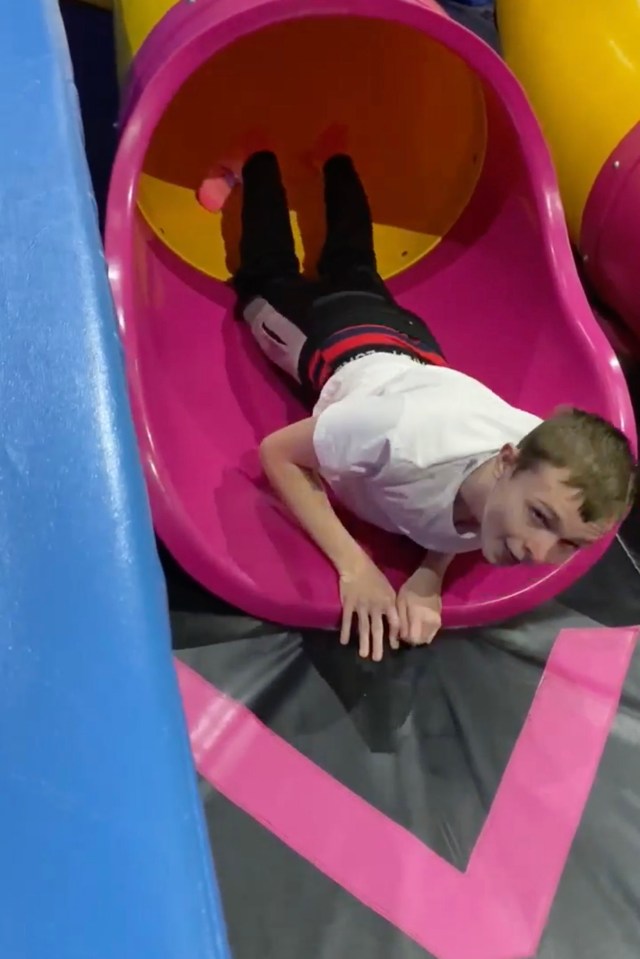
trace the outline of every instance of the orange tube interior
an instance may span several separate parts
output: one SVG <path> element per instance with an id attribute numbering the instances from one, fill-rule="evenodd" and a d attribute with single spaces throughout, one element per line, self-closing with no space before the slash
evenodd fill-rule
<path id="1" fill-rule="evenodd" d="M 480 83 L 463 61 L 427 37 L 401 25 L 370 18 L 314 17 L 279 24 L 242 38 L 211 59 L 184 84 L 157 127 L 147 156 L 137 198 L 144 216 L 162 242 L 188 263 L 214 278 L 227 279 L 237 260 L 239 225 L 239 196 L 234 194 L 221 215 L 204 212 L 196 198 L 197 187 L 211 166 L 223 159 L 248 130 L 265 127 L 280 160 L 288 192 L 298 252 L 305 265 L 314 265 L 324 234 L 320 178 L 303 161 L 304 153 L 327 125 L 345 123 L 349 132 L 349 146 L 370 198 L 380 272 L 389 278 L 424 257 L 446 234 L 466 206 L 477 182 L 485 153 L 485 111 Z"/>

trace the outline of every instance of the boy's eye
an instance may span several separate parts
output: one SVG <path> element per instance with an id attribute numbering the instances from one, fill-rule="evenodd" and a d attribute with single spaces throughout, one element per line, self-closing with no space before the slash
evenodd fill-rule
<path id="1" fill-rule="evenodd" d="M 535 507 L 531 507 L 530 512 L 533 519 L 540 525 L 547 526 L 548 522 L 547 518 L 543 512 Z"/>

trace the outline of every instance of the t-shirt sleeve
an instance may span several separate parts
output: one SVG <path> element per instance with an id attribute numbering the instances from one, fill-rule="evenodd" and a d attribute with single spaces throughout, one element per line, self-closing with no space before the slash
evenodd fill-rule
<path id="1" fill-rule="evenodd" d="M 349 473 L 365 476 L 376 476 L 389 464 L 391 452 L 391 437 L 399 416 L 398 404 L 393 397 L 350 397 L 331 405 L 318 416 L 314 429 L 313 442 L 321 472 L 331 475 L 343 475 Z"/>

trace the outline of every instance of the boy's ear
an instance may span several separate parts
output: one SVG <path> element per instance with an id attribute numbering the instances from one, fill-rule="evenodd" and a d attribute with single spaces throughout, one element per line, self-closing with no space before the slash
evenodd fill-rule
<path id="1" fill-rule="evenodd" d="M 509 472 L 512 472 L 517 464 L 520 454 L 519 450 L 512 444 L 505 444 L 500 451 L 496 459 L 495 470 L 498 477 L 504 475 Z"/>
<path id="2" fill-rule="evenodd" d="M 574 407 L 570 404 L 565 403 L 557 406 L 553 411 L 552 416 L 557 416 L 574 412 Z"/>

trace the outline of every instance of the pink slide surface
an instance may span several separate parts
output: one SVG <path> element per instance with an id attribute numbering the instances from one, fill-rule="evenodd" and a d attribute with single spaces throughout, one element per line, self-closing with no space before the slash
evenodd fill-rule
<path id="1" fill-rule="evenodd" d="M 256 448 L 263 435 L 306 414 L 281 379 L 265 366 L 246 332 L 234 318 L 231 289 L 192 268 L 173 254 L 147 226 L 136 206 L 137 183 L 153 131 L 178 90 L 197 68 L 233 41 L 273 23 L 305 16 L 299 0 L 203 0 L 175 7 L 150 35 L 135 61 L 124 106 L 122 138 L 112 180 L 107 227 L 107 256 L 123 341 L 134 417 L 157 532 L 183 567 L 211 591 L 253 615 L 295 626 L 335 627 L 339 616 L 337 581 L 331 566 L 281 509 L 261 477 Z M 389 19 L 426 34 L 462 58 L 478 76 L 483 87 L 487 125 L 487 154 L 474 195 L 460 218 L 434 251 L 389 284 L 404 306 L 428 317 L 452 364 L 483 381 L 514 404 L 542 415 L 567 402 L 601 413 L 633 437 L 634 422 L 626 387 L 616 358 L 594 318 L 576 274 L 551 161 L 541 133 L 521 89 L 499 58 L 482 42 L 429 5 L 409 0 L 347 0 L 313 5 L 313 13 Z M 605 542 L 558 568 L 492 569 L 471 555 L 455 565 L 445 597 L 444 623 L 451 627 L 488 623 L 531 609 L 571 584 L 605 551 Z M 375 559 L 397 584 L 419 558 L 411 544 L 367 529 L 360 532 Z"/>

